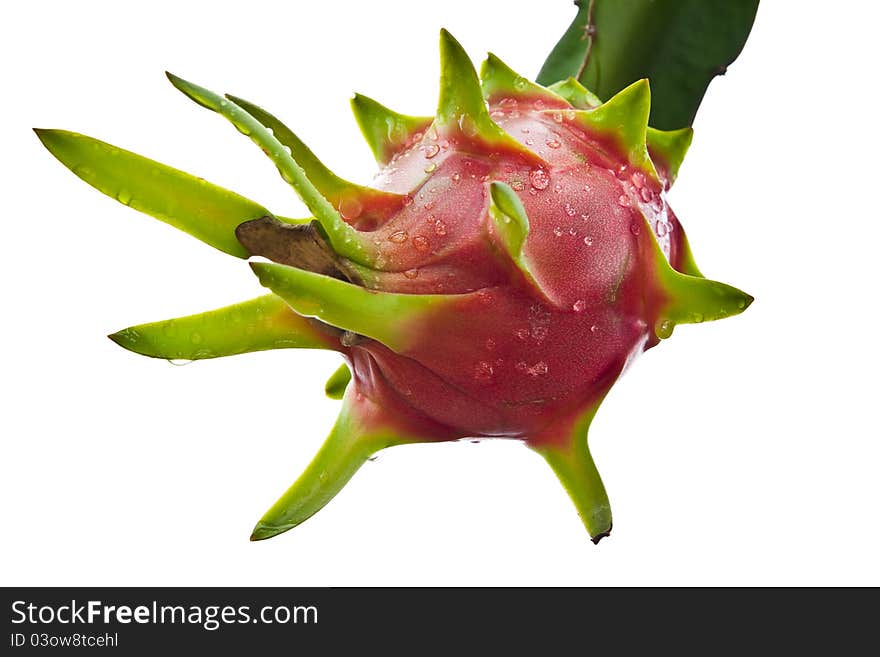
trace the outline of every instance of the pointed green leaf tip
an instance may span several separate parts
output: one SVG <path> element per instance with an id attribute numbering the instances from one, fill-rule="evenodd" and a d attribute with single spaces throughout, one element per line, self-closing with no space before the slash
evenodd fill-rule
<path id="1" fill-rule="evenodd" d="M 498 240 L 505 254 L 520 272 L 531 288 L 552 303 L 553 299 L 541 286 L 533 275 L 530 262 L 523 252 L 523 248 L 528 237 L 530 229 L 529 221 L 524 207 L 519 197 L 509 185 L 498 181 L 490 183 L 489 189 L 490 201 L 488 214 Z"/>
<path id="2" fill-rule="evenodd" d="M 601 402 L 601 398 L 572 420 L 557 421 L 537 435 L 530 437 L 529 445 L 546 460 L 568 493 L 594 544 L 610 534 L 612 527 L 612 513 L 607 493 L 588 446 L 588 436 L 589 428 Z"/>
<path id="3" fill-rule="evenodd" d="M 350 369 L 346 364 L 342 364 L 330 377 L 325 384 L 325 393 L 330 399 L 340 400 L 343 398 L 345 391 L 352 378 Z"/>
<path id="4" fill-rule="evenodd" d="M 487 59 L 483 62 L 480 73 L 482 91 L 483 95 L 488 102 L 493 103 L 504 98 L 510 98 L 527 99 L 533 101 L 541 100 L 547 108 L 566 108 L 570 105 L 564 98 L 516 73 L 499 58 L 495 54 L 489 53 Z"/>
<path id="5" fill-rule="evenodd" d="M 661 275 L 661 285 L 668 298 L 655 327 L 656 336 L 664 339 L 671 336 L 674 328 L 677 324 L 690 323 L 699 323 L 721 319 L 740 314 L 750 306 L 754 298 L 741 290 L 726 284 L 704 278 L 682 274 L 669 267 Z"/>
<path id="6" fill-rule="evenodd" d="M 440 91 L 436 123 L 441 130 L 463 136 L 467 139 L 478 140 L 490 147 L 518 154 L 529 161 L 536 163 L 544 163 L 540 157 L 512 138 L 490 118 L 483 97 L 477 74 L 470 59 L 460 44 L 445 29 L 440 32 L 440 50 L 441 68 Z"/>
<path id="7" fill-rule="evenodd" d="M 288 348 L 333 349 L 332 338 L 318 331 L 304 318 L 293 312 L 281 298 L 270 294 L 255 299 L 199 314 L 126 328 L 107 337 L 124 348 L 142 355 L 171 360 L 193 360 L 222 357 L 264 350 Z"/>
<path id="8" fill-rule="evenodd" d="M 36 129 L 36 134 L 47 149 L 63 164 L 91 186 L 122 203 L 177 228 L 230 255 L 246 259 L 249 254 L 235 237 L 235 229 L 241 222 L 272 214 L 259 204 L 194 176 L 147 158 L 90 137 L 69 131 Z"/>
<path id="9" fill-rule="evenodd" d="M 292 157 L 303 170 L 309 180 L 317 189 L 319 193 L 338 209 L 341 214 L 351 220 L 357 219 L 365 208 L 369 210 L 378 206 L 383 210 L 391 211 L 403 205 L 405 196 L 358 185 L 340 178 L 321 162 L 302 140 L 282 122 L 269 112 L 245 100 L 227 94 L 227 98 L 242 108 L 272 132 L 281 144 L 289 149 Z"/>
<path id="10" fill-rule="evenodd" d="M 569 77 L 568 79 L 552 84 L 547 88 L 563 98 L 574 107 L 578 109 L 592 109 L 601 105 L 601 100 L 595 95 L 573 78 Z"/>
<path id="11" fill-rule="evenodd" d="M 650 112 L 650 87 L 647 79 L 642 79 L 627 87 L 596 109 L 576 112 L 577 121 L 587 130 L 614 141 L 626 159 L 634 166 L 642 170 L 655 180 L 658 180 L 657 173 L 648 154 L 646 142 L 647 138 L 648 119 Z"/>
<path id="12" fill-rule="evenodd" d="M 165 74 L 175 87 L 195 102 L 224 116 L 242 133 L 248 136 L 266 153 L 276 166 L 284 179 L 293 187 L 326 234 L 327 239 L 336 253 L 364 265 L 370 265 L 372 259 L 367 252 L 358 232 L 343 220 L 337 210 L 319 192 L 300 166 L 277 139 L 256 119 L 235 103 L 211 91 L 182 79 L 170 73 Z"/>
<path id="13" fill-rule="evenodd" d="M 283 265 L 263 263 L 250 263 L 261 283 L 282 298 L 299 314 L 317 318 L 333 326 L 375 339 L 398 353 L 406 352 L 419 337 L 415 324 L 428 319 L 431 312 L 452 308 L 464 295 L 422 295 L 376 292 L 330 277 Z"/>
<path id="14" fill-rule="evenodd" d="M 490 194 L 491 198 L 490 215 L 499 238 L 509 256 L 517 262 L 521 257 L 522 249 L 529 232 L 529 221 L 525 210 L 520 199 L 509 185 L 498 181 L 490 183 Z"/>
<path id="15" fill-rule="evenodd" d="M 375 158 L 380 165 L 387 165 L 394 155 L 404 147 L 412 139 L 414 135 L 427 129 L 433 121 L 433 117 L 416 117 L 399 114 L 370 98 L 360 94 L 356 94 L 351 100 L 351 106 L 356 120 Z"/>
<path id="16" fill-rule="evenodd" d="M 667 172 L 669 186 L 673 183 L 677 177 L 679 169 L 691 144 L 693 137 L 693 129 L 689 127 L 671 131 L 662 131 L 649 127 L 646 134 L 646 140 L 650 155 L 653 161 L 660 164 Z"/>
<path id="17" fill-rule="evenodd" d="M 357 471 L 375 452 L 391 446 L 416 441 L 402 434 L 386 420 L 384 411 L 367 400 L 358 401 L 354 395 L 347 395 L 338 419 L 325 442 L 310 464 L 295 482 L 263 516 L 252 531 L 251 540 L 256 541 L 268 539 L 296 527 L 323 508 L 344 487 Z M 363 417 L 369 417 L 369 421 L 364 422 Z"/>
<path id="18" fill-rule="evenodd" d="M 699 323 L 721 319 L 739 314 L 746 310 L 754 300 L 752 296 L 732 286 L 696 275 L 689 275 L 677 271 L 670 266 L 655 239 L 644 240 L 651 252 L 649 256 L 653 261 L 662 300 L 654 330 L 657 337 L 663 339 L 670 337 L 676 325 L 686 323 Z"/>

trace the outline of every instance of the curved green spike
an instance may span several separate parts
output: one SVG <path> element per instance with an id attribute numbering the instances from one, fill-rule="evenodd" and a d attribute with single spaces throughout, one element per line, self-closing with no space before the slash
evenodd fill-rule
<path id="1" fill-rule="evenodd" d="M 679 272 L 671 267 L 655 239 L 648 239 L 643 241 L 650 250 L 648 256 L 653 260 L 657 286 L 662 297 L 654 330 L 657 337 L 663 339 L 670 337 L 676 325 L 686 323 L 699 323 L 721 319 L 739 314 L 749 307 L 755 298 L 732 286 L 696 275 L 690 275 Z"/>
<path id="2" fill-rule="evenodd" d="M 490 184 L 490 204 L 489 208 L 490 216 L 495 226 L 496 232 L 507 253 L 517 262 L 522 258 L 522 249 L 530 230 L 529 221 L 525 209 L 520 199 L 509 185 L 496 181 Z"/>
<path id="3" fill-rule="evenodd" d="M 256 525 L 251 536 L 252 541 L 268 539 L 295 527 L 319 511 L 341 490 L 368 458 L 378 451 L 391 446 L 423 441 L 427 439 L 408 435 L 406 430 L 400 428 L 400 424 L 389 419 L 385 411 L 365 397 L 360 398 L 350 390 L 345 396 L 339 417 L 325 442 L 307 468 L 287 491 L 264 515 Z"/>
<path id="4" fill-rule="evenodd" d="M 337 279 L 284 265 L 264 263 L 250 263 L 261 283 L 282 298 L 299 314 L 317 318 L 333 326 L 375 339 L 398 353 L 406 352 L 419 338 L 415 329 L 420 320 L 425 320 L 432 312 L 452 307 L 471 295 L 424 295 L 392 293 L 373 291 Z"/>
<path id="5" fill-rule="evenodd" d="M 330 377 L 325 384 L 325 393 L 330 399 L 340 400 L 343 398 L 345 391 L 352 378 L 351 372 L 347 364 L 343 363 Z"/>
<path id="6" fill-rule="evenodd" d="M 433 117 L 416 117 L 399 114 L 370 98 L 356 93 L 350 102 L 356 120 L 375 158 L 380 165 L 387 165 L 394 155 L 408 144 L 416 133 L 424 132 L 433 122 Z"/>
<path id="7" fill-rule="evenodd" d="M 565 80 L 552 84 L 547 88 L 563 98 L 574 107 L 578 109 L 593 109 L 601 105 L 601 100 L 574 78 L 570 77 Z"/>
<path id="8" fill-rule="evenodd" d="M 463 136 L 468 139 L 477 139 L 490 147 L 502 149 L 519 154 L 528 160 L 539 164 L 543 163 L 543 159 L 511 137 L 491 119 L 484 101 L 477 74 L 470 59 L 462 47 L 449 32 L 443 29 L 440 34 L 440 51 L 441 67 L 440 94 L 438 106 L 436 124 L 440 130 Z"/>
<path id="9" fill-rule="evenodd" d="M 531 81 L 515 72 L 493 53 L 489 53 L 487 58 L 481 66 L 480 74 L 482 93 L 485 99 L 491 104 L 503 98 L 519 98 L 533 101 L 540 100 L 549 108 L 566 108 L 570 106 L 564 98 L 550 90 Z"/>
<path id="10" fill-rule="evenodd" d="M 229 120 L 239 131 L 248 136 L 266 153 L 277 167 L 282 176 L 295 190 L 326 234 L 328 240 L 336 253 L 362 264 L 370 265 L 372 258 L 358 232 L 343 220 L 338 212 L 319 192 L 299 165 L 279 141 L 258 121 L 235 103 L 213 92 L 166 72 L 167 77 L 176 88 L 197 103 L 220 114 Z"/>
<path id="11" fill-rule="evenodd" d="M 184 172 L 88 136 L 63 130 L 35 129 L 36 134 L 43 144 L 58 160 L 89 185 L 124 204 L 177 228 L 226 253 L 241 258 L 248 258 L 248 253 L 235 237 L 235 227 L 244 221 L 271 214 L 264 207 L 239 195 Z"/>
<path id="12" fill-rule="evenodd" d="M 595 109 L 587 111 L 582 110 L 575 112 L 578 122 L 588 130 L 613 140 L 626 158 L 632 165 L 641 169 L 655 180 L 660 180 L 648 154 L 646 142 L 647 137 L 648 119 L 650 112 L 650 87 L 647 79 L 642 79 L 628 86 L 606 102 Z"/>
<path id="13" fill-rule="evenodd" d="M 678 269 L 683 273 L 691 276 L 700 277 L 704 277 L 697 264 L 694 257 L 686 234 L 683 228 L 679 225 L 678 229 L 680 236 L 680 248 L 682 252 Z"/>
<path id="14" fill-rule="evenodd" d="M 594 544 L 610 534 L 612 527 L 612 516 L 610 504 L 605 488 L 588 447 L 588 430 L 602 399 L 572 421 L 558 422 L 538 435 L 530 438 L 527 442 L 531 448 L 542 456 L 553 470 L 574 503 L 578 513 Z"/>
<path id="15" fill-rule="evenodd" d="M 490 199 L 488 215 L 494 227 L 495 233 L 505 253 L 535 291 L 539 293 L 552 303 L 552 299 L 543 289 L 534 277 L 531 270 L 531 264 L 523 252 L 523 248 L 528 236 L 530 228 L 528 217 L 520 198 L 510 186 L 502 182 L 496 181 L 490 183 L 489 192 Z"/>
<path id="16" fill-rule="evenodd" d="M 668 181 L 671 187 L 677 176 L 679 169 L 690 146 L 693 138 L 693 129 L 689 127 L 671 131 L 663 131 L 648 127 L 646 134 L 646 141 L 652 160 L 662 165 L 667 172 Z"/>
<path id="17" fill-rule="evenodd" d="M 269 112 L 243 99 L 227 94 L 227 98 L 242 108 L 271 131 L 281 144 L 289 148 L 292 156 L 321 195 L 337 208 L 344 217 L 352 212 L 345 209 L 354 206 L 356 215 L 348 219 L 356 219 L 365 205 L 367 210 L 378 209 L 387 213 L 402 207 L 405 196 L 355 184 L 339 177 L 321 162 L 302 140 L 283 123 Z"/>
<path id="18" fill-rule="evenodd" d="M 193 360 L 214 358 L 265 350 L 288 348 L 323 349 L 339 349 L 338 340 L 318 330 L 305 318 L 293 312 L 283 300 L 272 294 L 195 315 L 129 327 L 107 337 L 126 349 L 145 356 L 173 360 Z"/>

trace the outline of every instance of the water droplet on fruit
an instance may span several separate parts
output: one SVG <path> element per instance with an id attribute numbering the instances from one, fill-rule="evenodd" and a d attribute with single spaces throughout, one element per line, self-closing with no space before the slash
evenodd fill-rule
<path id="1" fill-rule="evenodd" d="M 546 362 L 542 361 L 538 361 L 535 365 L 531 367 L 528 371 L 531 376 L 538 376 L 547 374 L 549 368 Z"/>
<path id="2" fill-rule="evenodd" d="M 123 189 L 118 192 L 116 197 L 119 202 L 125 205 L 130 205 L 132 198 L 131 193 L 127 190 Z"/>
<path id="3" fill-rule="evenodd" d="M 441 220 L 436 220 L 434 223 L 434 231 L 436 235 L 441 236 L 446 235 L 447 231 L 447 227 L 445 223 Z"/>
<path id="4" fill-rule="evenodd" d="M 404 243 L 408 238 L 408 232 L 400 230 L 390 234 L 387 240 L 393 243 L 398 244 Z"/>
<path id="5" fill-rule="evenodd" d="M 641 189 L 645 182 L 645 178 L 644 174 L 640 171 L 635 171 L 631 176 L 631 180 L 633 184 L 637 189 Z"/>
<path id="6" fill-rule="evenodd" d="M 579 313 L 583 312 L 586 307 L 586 302 L 582 299 L 578 299 L 573 303 L 572 308 L 574 312 Z"/>
<path id="7" fill-rule="evenodd" d="M 658 220 L 656 224 L 656 232 L 657 236 L 661 238 L 666 236 L 668 233 L 668 224 L 662 220 Z"/>
<path id="8" fill-rule="evenodd" d="M 437 166 L 436 163 L 431 162 L 433 163 L 429 163 L 424 169 L 424 173 L 431 173 L 436 170 Z"/>
<path id="9" fill-rule="evenodd" d="M 530 171 L 529 177 L 531 185 L 536 189 L 541 190 L 546 189 L 550 182 L 550 178 L 546 171 L 540 168 Z"/>
<path id="10" fill-rule="evenodd" d="M 413 202 L 412 196 L 408 195 L 408 194 L 404 196 L 403 201 L 403 205 L 406 206 L 410 206 Z"/>
<path id="11" fill-rule="evenodd" d="M 91 180 L 94 176 L 94 171 L 87 166 L 83 165 L 78 165 L 73 168 L 73 172 L 78 176 L 86 181 Z"/>
<path id="12" fill-rule="evenodd" d="M 561 193 L 563 188 L 561 184 L 558 183 L 554 185 L 553 191 L 556 193 Z"/>
<path id="13" fill-rule="evenodd" d="M 563 113 L 563 117 L 567 120 L 572 121 L 576 118 L 576 114 L 574 110 L 564 110 Z"/>
<path id="14" fill-rule="evenodd" d="M 430 211 L 434 209 L 435 205 L 435 201 L 432 200 L 427 202 L 424 205 L 425 210 Z"/>
<path id="15" fill-rule="evenodd" d="M 568 234 L 571 236 L 576 236 L 577 234 L 577 229 L 573 227 L 571 227 L 570 229 L 569 227 Z"/>
<path id="16" fill-rule="evenodd" d="M 598 332 L 599 328 L 598 326 L 594 324 L 595 325 L 591 325 L 590 330 L 594 334 Z"/>
<path id="17" fill-rule="evenodd" d="M 641 188 L 639 193 L 642 200 L 647 203 L 651 202 L 654 198 L 654 192 L 648 187 L 646 186 Z"/>
<path id="18" fill-rule="evenodd" d="M 510 183 L 511 188 L 515 190 L 516 191 L 523 191 L 525 187 L 525 184 L 520 180 L 515 180 Z"/>
<path id="19" fill-rule="evenodd" d="M 655 327 L 655 333 L 660 339 L 665 339 L 671 336 L 673 332 L 675 324 L 671 320 L 665 319 L 657 323 Z"/>
<path id="20" fill-rule="evenodd" d="M 564 211 L 569 217 L 573 217 L 576 213 L 575 209 L 570 203 L 566 203 L 564 207 Z"/>
<path id="21" fill-rule="evenodd" d="M 528 329 L 524 328 L 520 328 L 515 331 L 515 336 L 521 340 L 525 340 L 529 338 L 530 333 Z"/>
<path id="22" fill-rule="evenodd" d="M 622 207 L 629 207 L 630 203 L 628 198 L 627 196 L 623 194 L 619 196 L 618 200 L 618 204 Z"/>
<path id="23" fill-rule="evenodd" d="M 704 315 L 698 312 L 692 315 L 693 322 L 696 323 L 702 323 L 704 320 Z"/>
<path id="24" fill-rule="evenodd" d="M 563 229 L 559 226 L 556 226 L 553 230 L 554 235 L 557 237 L 561 237 L 563 233 Z"/>
<path id="25" fill-rule="evenodd" d="M 434 157 L 438 154 L 440 150 L 440 146 L 436 144 L 431 144 L 426 147 L 425 152 L 425 157 L 430 159 Z"/>
<path id="26" fill-rule="evenodd" d="M 193 332 L 190 337 L 190 341 L 194 344 L 200 344 L 203 340 L 203 338 L 201 334 L 197 332 Z"/>
<path id="27" fill-rule="evenodd" d="M 514 81 L 514 86 L 516 89 L 521 91 L 526 88 L 527 84 L 526 79 L 518 75 Z"/>
<path id="28" fill-rule="evenodd" d="M 413 238 L 413 246 L 419 251 L 424 252 L 430 249 L 430 244 L 426 237 L 421 236 L 417 236 Z"/>
<path id="29" fill-rule="evenodd" d="M 473 378 L 478 383 L 486 385 L 492 382 L 494 375 L 494 369 L 492 365 L 485 361 L 480 361 L 475 364 Z"/>
<path id="30" fill-rule="evenodd" d="M 196 361 L 189 359 L 166 359 L 169 364 L 176 366 L 186 366 Z"/>
<path id="31" fill-rule="evenodd" d="M 553 120 L 558 123 L 562 123 L 563 119 L 563 114 L 559 111 L 554 111 L 551 115 Z"/>
<path id="32" fill-rule="evenodd" d="M 488 351 L 492 351 L 496 348 L 496 343 L 492 338 L 488 338 L 485 342 L 485 347 Z"/>
<path id="33" fill-rule="evenodd" d="M 593 244 L 593 237 L 589 236 L 585 236 L 583 239 L 584 244 L 587 246 L 592 246 Z"/>
<path id="34" fill-rule="evenodd" d="M 528 127 L 524 127 L 520 129 L 522 133 L 526 134 L 530 133 L 530 129 Z"/>
<path id="35" fill-rule="evenodd" d="M 530 138 L 528 138 L 524 140 L 525 145 L 530 146 L 534 145 L 534 140 Z"/>
<path id="36" fill-rule="evenodd" d="M 404 276 L 408 279 L 412 280 L 417 278 L 419 274 L 419 268 L 413 268 L 404 271 Z"/>
<path id="37" fill-rule="evenodd" d="M 557 149 L 561 147 L 561 143 L 559 140 L 555 139 L 550 139 L 546 141 L 546 145 L 550 148 L 553 149 Z"/>
<path id="38" fill-rule="evenodd" d="M 461 174 L 457 173 L 453 173 L 451 177 L 452 182 L 455 183 L 459 183 L 461 179 Z"/>
<path id="39" fill-rule="evenodd" d="M 499 105 L 503 107 L 513 108 L 517 106 L 517 100 L 510 97 L 506 97 L 499 102 Z"/>
<path id="40" fill-rule="evenodd" d="M 353 196 L 343 196 L 339 202 L 338 209 L 343 218 L 350 220 L 355 220 L 360 216 L 363 210 L 363 205 L 357 197 Z"/>
<path id="41" fill-rule="evenodd" d="M 463 134 L 468 137 L 472 137 L 476 135 L 478 131 L 477 125 L 472 117 L 466 114 L 462 114 L 459 118 L 458 124 Z"/>
<path id="42" fill-rule="evenodd" d="M 436 141 L 438 140 L 439 136 L 435 125 L 433 123 L 428 130 L 427 135 L 431 140 Z"/>
<path id="43" fill-rule="evenodd" d="M 634 235 L 639 235 L 641 229 L 640 222 L 638 221 L 633 221 L 630 225 L 630 232 Z"/>

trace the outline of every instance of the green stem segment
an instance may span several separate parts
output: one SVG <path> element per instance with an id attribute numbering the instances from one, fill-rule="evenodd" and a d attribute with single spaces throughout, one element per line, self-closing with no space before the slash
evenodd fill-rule
<path id="1" fill-rule="evenodd" d="M 256 203 L 235 193 L 212 184 L 200 178 L 96 139 L 69 131 L 36 129 L 36 134 L 47 149 L 63 164 L 84 181 L 98 190 L 124 204 L 177 228 L 226 253 L 241 258 L 247 258 L 249 254 L 235 237 L 235 228 L 243 222 L 271 214 L 268 210 Z"/>
<path id="2" fill-rule="evenodd" d="M 195 102 L 224 116 L 242 133 L 248 136 L 266 153 L 276 166 L 284 179 L 292 186 L 326 234 L 328 240 L 336 253 L 364 265 L 371 265 L 371 259 L 358 232 L 343 220 L 338 211 L 320 193 L 282 143 L 276 138 L 256 119 L 235 103 L 209 90 L 166 72 L 172 84 Z"/>
<path id="3" fill-rule="evenodd" d="M 530 441 L 532 448 L 544 458 L 565 488 L 576 507 L 577 511 L 593 542 L 597 543 L 604 537 L 610 534 L 612 527 L 612 517 L 610 504 L 603 484 L 588 447 L 588 430 L 597 409 L 599 403 L 571 424 L 552 427 L 534 440 Z"/>
<path id="4" fill-rule="evenodd" d="M 341 413 L 329 436 L 311 463 L 296 481 L 266 513 L 257 524 L 250 538 L 255 541 L 270 538 L 295 527 L 319 511 L 341 490 L 368 458 L 385 447 L 413 442 L 417 439 L 401 435 L 390 422 L 376 421 L 382 410 L 365 398 L 358 399 L 358 394 L 349 389 L 344 400 Z"/>
<path id="5" fill-rule="evenodd" d="M 243 99 L 227 94 L 227 98 L 242 108 L 266 127 L 270 129 L 277 140 L 290 150 L 291 155 L 318 191 L 348 219 L 355 220 L 359 218 L 363 210 L 372 211 L 379 210 L 384 217 L 403 206 L 405 196 L 355 184 L 339 177 L 328 168 L 297 135 L 275 116 L 258 106 Z"/>
<path id="6" fill-rule="evenodd" d="M 112 340 L 124 348 L 142 355 L 171 360 L 193 360 L 222 357 L 265 350 L 287 348 L 324 349 L 339 348 L 339 341 L 319 331 L 305 318 L 298 315 L 278 296 L 270 294 L 247 301 L 203 313 L 130 327 L 108 336 Z"/>
<path id="7" fill-rule="evenodd" d="M 344 396 L 345 391 L 352 378 L 351 372 L 347 364 L 342 364 L 330 377 L 325 384 L 325 394 L 332 399 L 341 400 Z"/>
<path id="8" fill-rule="evenodd" d="M 405 353 L 420 336 L 417 323 L 429 321 L 433 312 L 453 312 L 457 304 L 470 295 L 416 294 L 405 294 L 374 291 L 326 276 L 284 265 L 252 262 L 250 266 L 259 278 L 261 284 L 270 289 L 287 302 L 297 313 L 319 319 L 333 326 L 375 339 L 398 353 Z"/>

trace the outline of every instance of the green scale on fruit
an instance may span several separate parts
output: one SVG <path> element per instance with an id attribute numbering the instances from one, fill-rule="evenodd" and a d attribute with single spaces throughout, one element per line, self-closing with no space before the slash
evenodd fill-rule
<path id="1" fill-rule="evenodd" d="M 435 117 L 405 117 L 362 95 L 352 99 L 354 114 L 381 169 L 372 188 L 356 185 L 335 176 L 291 130 L 268 112 L 244 100 L 215 93 L 169 74 L 172 84 L 197 103 L 223 116 L 266 153 L 312 214 L 307 220 L 280 217 L 254 202 L 195 177 L 83 135 L 57 130 L 37 130 L 42 143 L 64 164 L 93 187 L 239 258 L 261 257 L 271 261 L 249 263 L 268 295 L 200 314 L 127 328 L 109 337 L 135 353 L 163 359 L 204 359 L 282 347 L 337 350 L 346 361 L 326 384 L 327 395 L 342 400 L 341 415 L 312 463 L 257 524 L 251 538 L 263 540 L 295 527 L 326 505 L 371 455 L 391 445 L 477 438 L 519 439 L 545 459 L 569 493 L 594 542 L 611 532 L 610 504 L 587 444 L 589 425 L 605 395 L 635 356 L 671 335 L 676 324 L 718 319 L 742 313 L 753 298 L 733 287 L 704 278 L 695 263 L 681 225 L 665 199 L 692 138 L 691 130 L 660 131 L 649 128 L 650 92 L 647 80 L 637 81 L 603 103 L 572 78 L 546 88 L 527 80 L 490 54 L 478 76 L 464 50 L 448 32 L 442 30 L 440 99 Z"/>

